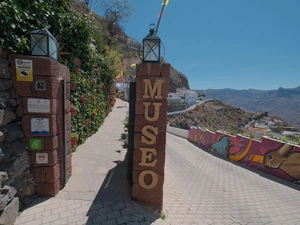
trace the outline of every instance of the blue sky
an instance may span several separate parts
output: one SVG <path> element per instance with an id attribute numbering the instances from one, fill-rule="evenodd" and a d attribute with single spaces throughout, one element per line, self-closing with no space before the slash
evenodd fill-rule
<path id="1" fill-rule="evenodd" d="M 300 0 L 192 0 L 188 1 L 178 0 L 169 0 L 160 24 L 158 35 L 161 39 L 165 48 L 165 59 L 176 69 L 186 75 L 189 81 L 190 89 L 212 89 L 231 88 L 240 90 L 250 88 L 264 90 L 278 89 L 279 87 L 290 88 L 300 86 Z M 133 12 L 127 23 L 122 25 L 127 35 L 141 42 L 144 37 L 149 33 L 149 27 L 151 23 L 157 24 L 158 18 L 161 11 L 163 0 L 129 0 L 133 5 Z"/>

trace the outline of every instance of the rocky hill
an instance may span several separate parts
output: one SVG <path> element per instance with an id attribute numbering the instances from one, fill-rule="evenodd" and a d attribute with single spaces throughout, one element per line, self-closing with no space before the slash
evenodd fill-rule
<path id="1" fill-rule="evenodd" d="M 246 90 L 222 89 L 217 90 L 215 89 L 201 90 L 200 93 L 205 93 L 206 98 L 219 99 L 226 103 L 240 108 L 244 110 L 256 112 L 262 112 L 266 111 L 273 115 L 275 115 L 282 118 L 291 124 L 299 128 L 300 128 L 300 86 L 292 89 L 279 88 L 278 90 L 271 90 L 267 91 L 263 90 L 256 90 L 252 89 Z"/>
<path id="2" fill-rule="evenodd" d="M 134 77 L 134 71 L 133 71 L 129 69 L 130 64 L 136 63 L 140 63 L 141 61 L 139 57 L 139 53 L 140 43 L 134 39 L 126 36 L 127 37 L 123 36 L 123 38 L 118 40 L 123 40 L 123 42 L 120 42 L 122 44 L 122 48 L 125 49 L 124 57 L 123 61 L 123 65 L 126 70 L 125 76 L 128 80 L 130 77 Z M 176 92 L 176 88 L 180 88 L 185 87 L 186 89 L 190 89 L 189 87 L 189 83 L 187 77 L 182 73 L 178 71 L 171 65 L 169 89 L 169 92 Z M 164 60 L 162 61 L 165 63 L 169 63 Z M 128 40 L 124 42 L 124 39 Z"/>
<path id="3" fill-rule="evenodd" d="M 245 127 L 249 126 L 249 127 L 264 123 L 265 121 L 269 121 L 273 126 L 274 131 L 287 130 L 294 131 L 296 132 L 300 130 L 292 126 L 279 117 L 271 115 L 266 112 L 257 113 L 245 111 L 240 108 L 224 104 L 223 102 L 219 100 L 212 101 L 206 102 L 198 106 L 193 110 L 176 115 L 172 115 L 168 116 L 168 121 L 171 126 L 177 127 L 183 129 L 188 129 L 189 126 L 203 127 L 212 130 L 223 130 L 232 133 L 245 133 Z"/>

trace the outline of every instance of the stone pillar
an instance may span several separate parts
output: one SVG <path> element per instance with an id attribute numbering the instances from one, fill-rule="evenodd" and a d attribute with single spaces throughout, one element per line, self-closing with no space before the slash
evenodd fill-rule
<path id="1" fill-rule="evenodd" d="M 167 121 L 167 109 L 168 105 L 167 101 L 170 72 L 170 64 L 150 63 L 137 64 L 136 73 L 136 97 L 135 120 L 134 147 L 133 172 L 133 176 L 132 199 L 157 208 L 162 208 L 163 200 L 164 168 L 165 162 L 166 129 Z"/>
<path id="2" fill-rule="evenodd" d="M 16 55 L 11 55 L 10 59 L 11 65 L 11 69 L 18 102 L 17 116 L 22 117 L 21 124 L 25 135 L 25 139 L 30 159 L 30 165 L 33 170 L 36 183 L 36 193 L 40 196 L 55 196 L 65 184 L 64 169 L 65 169 L 64 144 L 66 139 L 67 158 L 67 180 L 71 174 L 71 132 L 70 97 L 70 73 L 67 67 L 47 57 L 43 57 Z M 24 77 L 20 76 L 21 69 L 17 70 L 22 62 L 32 62 L 31 70 L 28 74 L 28 68 L 24 67 L 25 74 Z M 64 80 L 68 81 L 67 88 L 67 109 L 64 108 Z M 67 120 L 64 124 L 64 117 L 66 113 Z M 68 131 L 65 137 L 64 128 Z"/>

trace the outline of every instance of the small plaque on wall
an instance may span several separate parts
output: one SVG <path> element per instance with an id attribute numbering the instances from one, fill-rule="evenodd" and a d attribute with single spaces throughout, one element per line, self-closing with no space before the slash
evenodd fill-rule
<path id="1" fill-rule="evenodd" d="M 37 80 L 35 83 L 35 90 L 40 91 L 45 91 L 46 89 L 46 84 L 45 80 Z"/>
<path id="2" fill-rule="evenodd" d="M 33 150 L 42 150 L 42 139 L 40 138 L 31 138 L 30 141 L 30 149 Z"/>
<path id="3" fill-rule="evenodd" d="M 28 105 L 27 103 L 28 108 L 28 112 L 45 113 L 50 113 L 50 100 L 48 99 L 42 99 L 28 98 Z"/>
<path id="4" fill-rule="evenodd" d="M 39 164 L 47 164 L 48 162 L 48 153 L 36 153 L 36 163 Z"/>
<path id="5" fill-rule="evenodd" d="M 33 75 L 32 60 L 16 59 L 15 58 L 16 70 L 17 81 L 33 81 Z"/>
<path id="6" fill-rule="evenodd" d="M 32 118 L 31 121 L 31 133 L 34 135 L 49 135 L 49 119 L 47 118 Z"/>

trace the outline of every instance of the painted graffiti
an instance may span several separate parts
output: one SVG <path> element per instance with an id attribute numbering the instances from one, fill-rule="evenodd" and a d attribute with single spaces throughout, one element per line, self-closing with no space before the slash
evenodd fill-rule
<path id="1" fill-rule="evenodd" d="M 189 127 L 188 138 L 191 142 L 195 143 L 221 157 L 234 161 L 236 161 L 251 167 L 276 176 L 288 181 L 300 183 L 300 146 L 296 146 L 271 139 L 263 136 L 261 141 L 254 140 L 240 135 L 232 136 L 224 133 L 218 132 L 215 133 L 208 130 L 202 130 L 201 128 L 193 127 Z"/>

